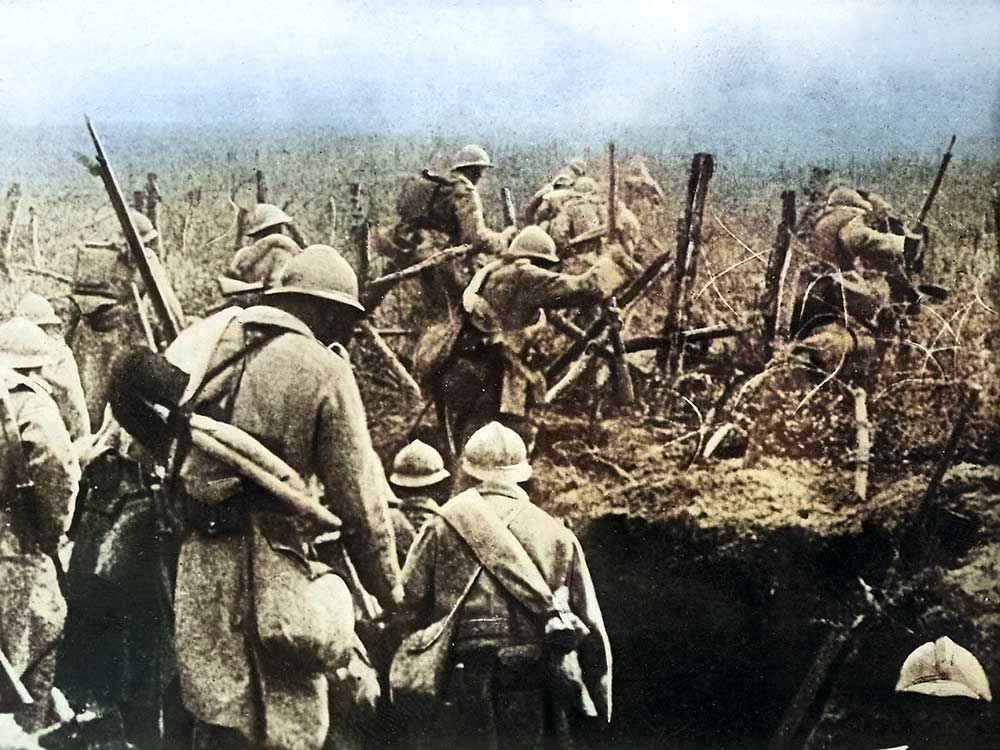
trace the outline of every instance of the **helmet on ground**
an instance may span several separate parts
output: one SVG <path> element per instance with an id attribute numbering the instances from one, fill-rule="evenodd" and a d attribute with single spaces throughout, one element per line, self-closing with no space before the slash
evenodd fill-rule
<path id="1" fill-rule="evenodd" d="M 460 149 L 456 154 L 454 162 L 451 168 L 453 170 L 459 169 L 465 167 L 478 167 L 489 168 L 494 166 L 487 151 L 479 145 L 471 144 Z"/>
<path id="2" fill-rule="evenodd" d="M 469 439 L 463 452 L 462 467 L 467 474 L 482 481 L 523 482 L 531 478 L 532 470 L 527 458 L 527 451 L 524 441 L 515 431 L 497 422 L 493 421 L 476 431 Z"/>
<path id="3" fill-rule="evenodd" d="M 58 325 L 62 323 L 48 299 L 34 292 L 27 292 L 18 302 L 14 312 L 15 316 L 26 319 L 39 326 L 52 325 Z"/>
<path id="4" fill-rule="evenodd" d="M 276 286 L 266 291 L 265 295 L 282 294 L 300 294 L 337 302 L 364 313 L 364 309 L 359 300 L 359 290 L 357 277 L 352 267 L 333 247 L 319 244 L 310 246 L 286 263 L 281 273 Z"/>
<path id="5" fill-rule="evenodd" d="M 586 165 L 583 159 L 575 158 L 568 161 L 567 167 L 577 176 L 582 176 L 586 174 Z"/>
<path id="6" fill-rule="evenodd" d="M 284 224 L 290 224 L 294 221 L 288 214 L 276 205 L 265 203 L 261 203 L 255 207 L 248 220 L 245 234 L 253 236 L 269 228 Z"/>
<path id="7" fill-rule="evenodd" d="M 133 227 L 134 227 L 141 243 L 144 245 L 155 239 L 159 236 L 158 232 L 148 217 L 139 211 L 134 209 L 129 209 L 129 213 Z"/>
<path id="8" fill-rule="evenodd" d="M 55 362 L 57 358 L 56 346 L 52 339 L 36 324 L 24 318 L 13 318 L 0 325 L 0 365 L 13 369 L 36 369 Z"/>
<path id="9" fill-rule="evenodd" d="M 450 473 L 445 469 L 443 460 L 438 451 L 431 446 L 419 440 L 415 440 L 399 451 L 393 462 L 393 471 L 390 477 L 390 482 L 400 487 L 415 488 L 431 486 L 449 477 Z"/>
<path id="10" fill-rule="evenodd" d="M 968 650 L 956 644 L 945 635 L 934 642 L 924 643 L 912 652 L 903 663 L 895 689 L 898 692 L 912 692 L 941 697 L 960 696 L 990 702 L 992 698 L 987 676 L 979 662 Z"/>
<path id="11" fill-rule="evenodd" d="M 555 263 L 559 261 L 554 240 L 542 229 L 535 225 L 530 225 L 520 231 L 503 253 L 505 257 L 540 259 Z"/>

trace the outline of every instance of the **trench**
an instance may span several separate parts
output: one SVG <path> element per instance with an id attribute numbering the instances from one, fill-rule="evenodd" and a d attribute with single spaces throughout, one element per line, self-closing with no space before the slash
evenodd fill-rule
<path id="1" fill-rule="evenodd" d="M 794 527 L 778 528 L 747 543 L 727 539 L 719 532 L 701 530 L 689 520 L 649 521 L 613 514 L 592 519 L 579 531 L 605 617 L 614 654 L 615 714 L 611 727 L 593 741 L 593 747 L 680 748 L 694 750 L 767 747 L 830 626 L 823 619 L 839 621 L 846 615 L 850 592 L 858 589 L 857 577 L 878 582 L 890 561 L 893 546 L 887 530 L 869 525 L 852 534 L 825 538 Z M 858 690 L 892 681 L 911 644 L 868 638 L 867 673 L 859 680 Z"/>

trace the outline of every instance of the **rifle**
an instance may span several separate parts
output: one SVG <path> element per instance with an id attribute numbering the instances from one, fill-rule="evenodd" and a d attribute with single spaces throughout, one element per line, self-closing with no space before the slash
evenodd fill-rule
<path id="1" fill-rule="evenodd" d="M 862 608 L 850 614 L 843 623 L 833 625 L 823 642 L 812 665 L 803 680 L 792 702 L 786 710 L 777 731 L 768 746 L 768 750 L 789 750 L 802 745 L 805 733 L 803 725 L 810 717 L 817 721 L 822 715 L 826 700 L 819 700 L 835 682 L 837 671 L 845 661 L 863 623 L 870 630 L 885 612 L 874 599 L 868 598 Z M 976 384 L 967 384 L 957 416 L 938 462 L 935 467 L 920 505 L 900 534 L 899 548 L 903 550 L 918 549 L 927 560 L 932 559 L 935 549 L 931 526 L 937 498 L 945 474 L 955 458 L 962 435 L 979 402 L 981 390 Z M 891 591 L 896 582 L 903 556 L 899 554 L 883 576 L 882 591 Z"/>
<path id="2" fill-rule="evenodd" d="M 516 210 L 514 204 L 511 190 L 507 187 L 503 187 L 501 193 L 503 204 L 503 213 L 505 226 L 517 228 Z"/>
<path id="3" fill-rule="evenodd" d="M 114 209 L 131 255 L 149 296 L 156 314 L 170 339 L 176 338 L 181 329 L 181 324 L 167 303 L 167 298 L 164 291 L 160 286 L 160 281 L 152 270 L 137 232 L 133 224 L 118 182 L 107 158 L 102 145 L 89 117 L 85 117 L 86 124 L 96 151 L 96 158 L 101 177 Z"/>
<path id="4" fill-rule="evenodd" d="M 0 713 L 12 713 L 33 704 L 34 700 L 24 685 L 5 653 L 0 647 Z"/>
<path id="5" fill-rule="evenodd" d="M 956 135 L 953 134 L 946 150 L 942 156 L 941 161 L 930 190 L 920 211 L 917 221 L 918 225 L 923 225 L 929 211 L 935 199 L 941 185 L 952 156 L 952 149 L 956 140 Z"/>

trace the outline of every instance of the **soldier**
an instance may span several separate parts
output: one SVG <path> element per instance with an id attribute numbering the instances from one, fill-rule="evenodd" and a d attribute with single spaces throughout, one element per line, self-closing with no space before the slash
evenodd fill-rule
<path id="1" fill-rule="evenodd" d="M 532 476 L 523 440 L 513 431 L 494 421 L 476 432 L 465 447 L 461 470 L 479 485 L 452 498 L 421 532 L 403 570 L 405 598 L 400 614 L 412 633 L 433 623 L 447 622 L 444 689 L 417 744 L 422 747 L 566 748 L 571 716 L 579 712 L 607 723 L 611 716 L 611 656 L 609 642 L 584 555 L 577 538 L 563 523 L 532 504 L 520 484 Z M 412 637 L 404 642 L 395 660 L 405 662 Z M 407 684 L 397 684 L 401 700 L 407 696 Z"/>
<path id="2" fill-rule="evenodd" d="M 801 286 L 793 315 L 792 326 L 801 342 L 799 346 L 818 366 L 828 369 L 849 356 L 853 367 L 862 373 L 868 371 L 879 341 L 882 348 L 898 331 L 901 319 L 892 309 L 892 304 L 906 304 L 911 311 L 921 297 L 909 278 L 909 271 L 919 263 L 922 238 L 904 232 L 900 223 L 892 217 L 891 206 L 879 196 L 839 186 L 832 191 L 808 235 L 809 256 L 801 272 Z"/>
<path id="3" fill-rule="evenodd" d="M 527 420 L 530 407 L 541 402 L 545 384 L 543 376 L 531 369 L 525 359 L 530 345 L 546 325 L 544 309 L 564 308 L 606 299 L 624 279 L 614 256 L 609 255 L 583 273 L 572 275 L 549 269 L 559 264 L 553 240 L 536 225 L 523 229 L 503 254 L 477 273 L 463 295 L 463 304 L 466 320 L 449 355 L 438 365 L 434 363 L 420 364 L 423 371 L 436 373 L 436 377 L 428 378 L 438 410 L 439 420 L 447 434 L 452 450 L 482 425 L 502 415 L 507 424 L 516 423 L 532 443 L 535 429 Z"/>
<path id="4" fill-rule="evenodd" d="M 132 288 L 134 282 L 141 292 L 143 285 L 128 250 L 120 243 L 89 243 L 79 250 L 67 312 L 66 339 L 76 358 L 87 402 L 91 429 L 95 429 L 101 424 L 108 398 L 112 360 L 124 349 L 146 337 L 137 309 Z M 166 274 L 155 253 L 145 246 L 159 235 L 147 217 L 136 211 L 129 212 L 154 274 L 166 280 Z M 183 314 L 178 301 L 172 296 L 166 299 L 179 321 L 183 321 Z M 161 288 L 169 289 L 168 283 Z"/>
<path id="5" fill-rule="evenodd" d="M 252 245 L 246 246 L 237 251 L 224 275 L 219 278 L 219 283 L 223 296 L 245 308 L 260 303 L 264 291 L 276 285 L 285 264 L 301 252 L 301 248 L 290 238 L 282 234 L 272 233 L 259 235 Z"/>
<path id="6" fill-rule="evenodd" d="M 55 666 L 55 646 L 61 637 L 67 608 L 58 583 L 60 571 L 57 553 L 60 540 L 69 523 L 81 473 L 73 446 L 48 384 L 40 376 L 41 369 L 54 363 L 57 355 L 49 338 L 34 324 L 16 318 L 0 325 L 0 419 L 3 428 L 0 440 L 0 645 L 36 703 L 15 713 L 15 719 L 25 731 L 37 731 L 48 724 L 52 710 L 51 692 Z"/>
<path id="7" fill-rule="evenodd" d="M 894 695 L 889 696 L 880 713 L 882 720 L 873 732 L 871 745 L 880 747 L 905 744 L 913 750 L 936 750 L 940 748 L 988 748 L 997 746 L 998 718 L 989 704 L 992 699 L 989 683 L 983 667 L 971 652 L 945 636 L 921 645 L 908 655 L 901 667 Z"/>
<path id="8" fill-rule="evenodd" d="M 325 675 L 342 667 L 354 638 L 337 638 L 305 649 L 292 668 L 282 652 L 262 648 L 265 627 L 281 622 L 287 627 L 323 628 L 328 619 L 353 621 L 349 594 L 324 595 L 322 620 L 307 619 L 321 600 L 305 605 L 306 571 L 323 572 L 306 552 L 318 532 L 260 486 L 233 473 L 198 451 L 191 451 L 177 474 L 193 532 L 182 545 L 176 580 L 176 640 L 178 665 L 185 706 L 196 716 L 195 747 L 320 748 L 329 724 Z M 172 364 L 192 376 L 187 388 L 190 407 L 251 434 L 305 479 L 318 478 L 326 501 L 342 520 L 342 539 L 364 586 L 386 607 L 400 600 L 402 593 L 387 500 L 392 494 L 371 444 L 360 396 L 343 345 L 362 313 L 356 276 L 347 262 L 331 247 L 318 245 L 307 248 L 286 265 L 277 285 L 265 293 L 269 307 L 224 310 L 186 329 L 166 353 Z M 304 566 L 277 578 L 272 570 L 298 561 Z"/>
<path id="9" fill-rule="evenodd" d="M 536 223 L 550 235 L 554 241 L 560 258 L 566 260 L 573 258 L 573 268 L 585 268 L 592 264 L 607 247 L 609 242 L 618 242 L 625 252 L 623 260 L 633 256 L 641 239 L 641 227 L 635 215 L 620 200 L 617 210 L 617 237 L 611 238 L 601 228 L 606 227 L 608 219 L 608 197 L 599 191 L 593 179 L 589 177 L 579 177 L 572 187 L 555 190 L 546 196 L 536 214 Z M 627 271 L 637 272 L 634 261 L 626 261 Z"/>
<path id="10" fill-rule="evenodd" d="M 90 434 L 90 421 L 86 399 L 77 365 L 71 349 L 66 345 L 63 333 L 63 322 L 56 314 L 52 305 L 45 297 L 33 292 L 28 292 L 19 301 L 15 309 L 15 316 L 28 320 L 37 325 L 51 338 L 58 354 L 55 363 L 42 369 L 42 378 L 52 386 L 54 398 L 59 406 L 71 438 L 76 441 Z"/>
<path id="11" fill-rule="evenodd" d="M 381 252 L 394 260 L 395 267 L 404 268 L 427 258 L 435 252 L 458 245 L 469 244 L 477 255 L 498 255 L 509 243 L 516 229 L 511 226 L 501 232 L 490 229 L 485 219 L 482 202 L 477 186 L 485 171 L 494 166 L 487 152 L 479 145 L 468 145 L 459 150 L 448 175 L 436 175 L 425 169 L 420 177 L 405 184 L 397 202 L 398 222 L 380 237 Z M 457 309 L 464 288 L 483 261 L 468 259 L 460 262 L 454 262 L 447 268 L 439 266 L 420 276 L 426 300 L 436 314 L 441 316 Z M 369 308 L 375 305 L 377 301 L 368 301 Z"/>
<path id="12" fill-rule="evenodd" d="M 569 163 L 555 174 L 551 180 L 540 187 L 532 197 L 525 209 L 525 218 L 527 223 L 532 224 L 539 223 L 537 216 L 537 211 L 547 196 L 554 191 L 573 188 L 576 181 L 586 175 L 586 163 L 581 159 L 572 159 Z"/>
<path id="13" fill-rule="evenodd" d="M 393 462 L 393 470 L 389 478 L 397 501 L 391 504 L 396 531 L 397 550 L 400 555 L 400 564 L 402 565 L 417 533 L 431 517 L 439 511 L 439 502 L 447 498 L 442 496 L 448 490 L 445 481 L 451 476 L 439 452 L 431 446 L 419 440 L 415 440 L 399 451 Z"/>

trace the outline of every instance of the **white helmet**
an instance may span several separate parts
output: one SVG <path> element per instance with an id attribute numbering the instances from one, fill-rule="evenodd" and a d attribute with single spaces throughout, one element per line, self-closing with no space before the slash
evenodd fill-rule
<path id="1" fill-rule="evenodd" d="M 497 422 L 493 421 L 476 431 L 469 439 L 463 452 L 462 467 L 467 474 L 482 481 L 523 482 L 531 478 L 532 470 L 527 458 L 527 451 L 524 441 L 515 431 Z"/>
<path id="2" fill-rule="evenodd" d="M 55 362 L 58 358 L 54 342 L 37 324 L 23 318 L 13 318 L 0 325 L 0 365 L 13 369 L 36 369 Z"/>
<path id="3" fill-rule="evenodd" d="M 941 697 L 960 696 L 990 702 L 992 698 L 987 676 L 978 660 L 966 649 L 956 644 L 945 635 L 934 642 L 924 643 L 912 652 L 903 663 L 895 689 L 898 692 L 912 692 Z"/>
<path id="4" fill-rule="evenodd" d="M 415 488 L 431 486 L 449 477 L 450 473 L 445 469 L 443 460 L 438 451 L 431 446 L 419 440 L 415 440 L 398 452 L 393 463 L 393 471 L 390 477 L 390 482 L 400 487 Z"/>
<path id="5" fill-rule="evenodd" d="M 52 325 L 59 325 L 63 322 L 58 316 L 49 300 L 39 294 L 29 291 L 21 297 L 17 304 L 15 311 L 15 316 L 26 319 L 39 326 Z"/>

